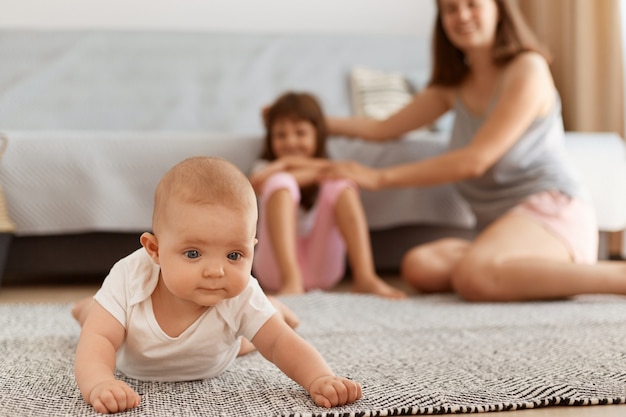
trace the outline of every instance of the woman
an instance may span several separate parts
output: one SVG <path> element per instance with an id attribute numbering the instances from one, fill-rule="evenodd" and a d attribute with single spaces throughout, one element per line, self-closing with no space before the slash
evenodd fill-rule
<path id="1" fill-rule="evenodd" d="M 391 187 L 430 186 L 454 182 L 475 213 L 480 234 L 473 242 L 454 238 L 445 239 L 411 249 L 402 260 L 401 274 L 410 285 L 423 292 L 455 291 L 468 300 L 485 301 L 505 301 L 558 298 L 585 293 L 626 293 L 626 264 L 611 262 L 597 264 L 597 229 L 590 199 L 566 161 L 563 148 L 564 139 L 560 100 L 549 69 L 549 55 L 526 26 L 514 0 L 437 0 L 438 13 L 434 34 L 434 65 L 429 86 L 415 96 L 405 108 L 383 121 L 360 119 L 328 119 L 331 134 L 357 137 L 372 141 L 392 140 L 411 130 L 427 125 L 451 109 L 457 112 L 448 152 L 426 160 L 377 170 L 348 162 L 336 164 L 325 173 L 330 178 L 349 177 L 363 188 L 374 190 Z"/>

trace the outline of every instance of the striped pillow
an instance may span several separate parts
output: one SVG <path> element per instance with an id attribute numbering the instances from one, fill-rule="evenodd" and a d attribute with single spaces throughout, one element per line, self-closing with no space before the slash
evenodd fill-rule
<path id="1" fill-rule="evenodd" d="M 354 67 L 350 73 L 350 89 L 354 116 L 378 119 L 384 119 L 397 111 L 407 104 L 411 99 L 414 93 L 414 89 L 405 77 L 400 72 L 390 72 L 371 69 L 363 67 Z"/>

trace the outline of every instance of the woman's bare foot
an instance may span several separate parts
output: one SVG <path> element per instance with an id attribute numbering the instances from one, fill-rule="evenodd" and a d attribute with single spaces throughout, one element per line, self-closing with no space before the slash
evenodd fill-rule
<path id="1" fill-rule="evenodd" d="M 360 279 L 355 279 L 354 282 L 353 292 L 358 293 L 363 293 L 372 294 L 391 299 L 403 299 L 407 297 L 405 292 L 392 286 L 379 277 L 372 277 L 374 278 Z"/>
<path id="2" fill-rule="evenodd" d="M 71 311 L 72 316 L 74 317 L 81 326 L 83 325 L 93 304 L 93 297 L 87 297 L 78 301 L 73 307 Z"/>

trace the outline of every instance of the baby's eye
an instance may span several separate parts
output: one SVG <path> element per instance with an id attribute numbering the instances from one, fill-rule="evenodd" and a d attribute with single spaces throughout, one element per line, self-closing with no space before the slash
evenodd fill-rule
<path id="1" fill-rule="evenodd" d="M 190 259 L 195 259 L 199 257 L 200 255 L 199 251 L 195 250 L 188 250 L 184 252 L 185 256 Z"/>
<path id="2" fill-rule="evenodd" d="M 235 252 L 232 252 L 227 255 L 227 258 L 232 261 L 236 261 L 240 259 L 243 256 L 239 253 Z"/>

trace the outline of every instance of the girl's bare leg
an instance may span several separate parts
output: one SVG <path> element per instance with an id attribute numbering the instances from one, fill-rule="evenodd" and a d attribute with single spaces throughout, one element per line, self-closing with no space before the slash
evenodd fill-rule
<path id="1" fill-rule="evenodd" d="M 354 291 L 361 293 L 370 293 L 389 298 L 406 298 L 406 293 L 388 284 L 376 273 L 372 254 L 370 237 L 365 214 L 357 191 L 352 188 L 346 188 L 341 193 L 335 206 L 335 220 L 346 245 L 354 282 Z"/>
<path id="2" fill-rule="evenodd" d="M 472 242 L 463 239 L 453 238 L 444 238 L 433 242 L 417 246 L 409 250 L 403 257 L 401 267 L 401 276 L 410 286 L 423 293 L 446 292 L 452 292 L 452 274 L 456 266 L 465 255 Z"/>
<path id="3" fill-rule="evenodd" d="M 279 294 L 285 295 L 290 294 L 301 294 L 305 292 L 300 268 L 297 260 L 296 227 L 296 212 L 294 209 L 294 200 L 288 190 L 283 189 L 275 192 L 269 199 L 267 205 L 266 212 L 268 228 L 270 236 L 270 242 L 273 248 L 274 255 L 280 271 L 282 284 Z"/>
<path id="4" fill-rule="evenodd" d="M 453 272 L 452 285 L 455 291 L 468 300 L 483 301 L 515 301 L 562 298 L 587 293 L 609 293 L 626 295 L 626 262 L 603 262 L 593 265 L 575 264 L 562 241 L 534 220 L 518 214 L 507 214 L 484 231 L 469 248 L 466 255 L 457 265 Z"/>

